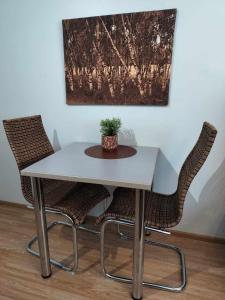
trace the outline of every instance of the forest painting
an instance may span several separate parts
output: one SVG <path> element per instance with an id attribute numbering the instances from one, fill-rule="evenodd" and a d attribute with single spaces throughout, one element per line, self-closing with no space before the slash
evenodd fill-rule
<path id="1" fill-rule="evenodd" d="M 171 69 L 173 41 L 176 15 L 176 9 L 147 12 L 119 14 L 115 15 L 63 20 L 64 51 L 66 92 L 67 104 L 103 104 L 126 105 L 167 105 L 169 96 L 169 86 Z"/>

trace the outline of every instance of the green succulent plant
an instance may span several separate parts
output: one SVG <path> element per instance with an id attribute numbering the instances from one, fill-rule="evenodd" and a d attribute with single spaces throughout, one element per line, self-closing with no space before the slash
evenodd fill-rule
<path id="1" fill-rule="evenodd" d="M 100 131 L 103 136 L 112 136 L 117 134 L 118 133 L 121 126 L 121 120 L 118 118 L 114 118 L 110 119 L 107 119 L 101 120 L 100 125 Z"/>

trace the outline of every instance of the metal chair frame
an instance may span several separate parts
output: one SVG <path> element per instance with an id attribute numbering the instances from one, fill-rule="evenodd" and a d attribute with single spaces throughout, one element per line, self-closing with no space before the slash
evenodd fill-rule
<path id="1" fill-rule="evenodd" d="M 77 236 L 77 232 L 78 228 L 80 230 L 87 231 L 94 234 L 100 234 L 100 232 L 86 226 L 82 225 L 76 225 L 73 220 L 70 216 L 57 210 L 46 208 L 45 209 L 45 213 L 55 214 L 56 215 L 60 215 L 66 218 L 70 222 L 58 221 L 50 222 L 47 226 L 47 232 L 57 225 L 63 225 L 72 228 L 73 234 L 73 265 L 71 266 L 67 266 L 64 264 L 60 262 L 50 258 L 50 263 L 55 266 L 65 271 L 70 272 L 74 274 L 78 268 L 78 251 Z M 27 244 L 26 249 L 27 252 L 37 257 L 40 257 L 40 253 L 32 249 L 33 244 L 38 240 L 38 238 L 36 234 Z M 26 206 L 31 209 L 35 208 L 31 205 Z"/>
<path id="2" fill-rule="evenodd" d="M 105 219 L 102 224 L 101 229 L 101 266 L 103 274 L 107 277 L 114 280 L 122 282 L 131 284 L 134 280 L 131 278 L 114 275 L 107 272 L 105 265 L 105 241 L 104 243 L 105 237 L 105 230 L 107 225 L 111 223 L 117 224 L 117 230 L 120 238 L 127 240 L 133 240 L 133 237 L 128 235 L 124 233 L 120 230 L 120 225 L 130 226 L 134 227 L 134 222 L 124 219 L 118 218 L 114 218 L 110 217 Z M 179 255 L 180 261 L 180 271 L 181 281 L 180 285 L 176 286 L 171 286 L 148 282 L 143 281 L 143 286 L 160 289 L 166 291 L 177 292 L 181 292 L 185 287 L 187 282 L 185 258 L 183 252 L 177 247 L 173 245 L 159 242 L 147 239 L 145 239 L 144 243 L 150 245 L 157 246 L 168 249 L 173 250 Z M 156 232 L 162 234 L 170 235 L 171 233 L 167 231 L 146 226 L 145 227 L 146 232 Z"/>

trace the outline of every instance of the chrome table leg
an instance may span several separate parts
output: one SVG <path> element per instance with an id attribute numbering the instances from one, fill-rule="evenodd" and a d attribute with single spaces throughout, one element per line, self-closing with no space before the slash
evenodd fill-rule
<path id="1" fill-rule="evenodd" d="M 133 261 L 133 280 L 132 293 L 133 299 L 141 299 L 143 294 L 142 281 L 143 283 L 143 273 L 144 251 L 144 217 L 145 195 L 145 191 L 136 189 L 135 210 L 135 215 L 134 238 Z"/>
<path id="2" fill-rule="evenodd" d="M 45 217 L 44 203 L 43 192 L 41 182 L 42 181 L 38 178 L 32 177 L 31 179 L 33 196 L 34 200 L 34 207 L 36 223 L 39 251 L 40 255 L 41 269 L 41 273 L 43 278 L 47 278 L 51 276 L 50 258 L 49 253 L 48 239 L 47 232 L 46 215 Z"/>

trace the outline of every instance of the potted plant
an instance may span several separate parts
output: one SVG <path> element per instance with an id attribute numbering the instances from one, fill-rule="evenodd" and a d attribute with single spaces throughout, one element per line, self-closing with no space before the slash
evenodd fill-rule
<path id="1" fill-rule="evenodd" d="M 118 145 L 118 137 L 117 135 L 121 126 L 121 120 L 118 118 L 113 118 L 111 119 L 107 119 L 101 120 L 100 125 L 100 131 L 102 135 L 102 146 L 104 150 L 108 151 L 112 151 L 116 149 Z"/>

